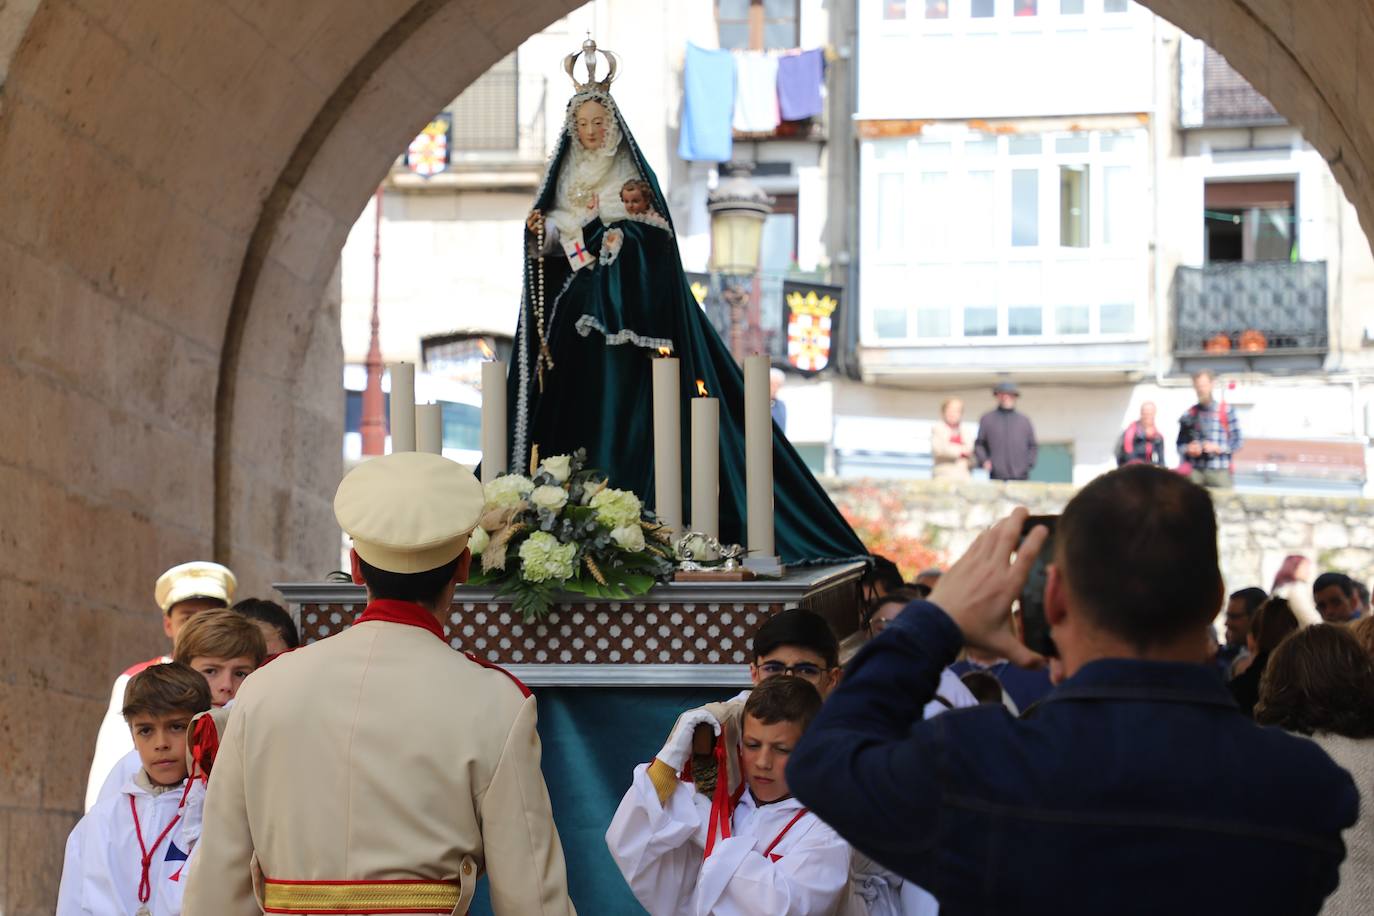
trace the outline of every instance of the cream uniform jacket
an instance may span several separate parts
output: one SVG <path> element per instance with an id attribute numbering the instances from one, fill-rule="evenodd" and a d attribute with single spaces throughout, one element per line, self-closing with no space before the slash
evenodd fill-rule
<path id="1" fill-rule="evenodd" d="M 337 912 L 365 901 L 376 908 L 347 912 L 466 912 L 479 871 L 486 869 L 494 913 L 551 916 L 575 913 L 567 893 L 564 859 L 540 766 L 535 700 L 514 677 L 471 660 L 445 643 L 434 617 L 416 604 L 375 600 L 352 628 L 278 658 L 248 677 L 239 692 L 211 775 L 202 838 L 184 900 L 187 916 L 250 916 L 266 907 L 278 913 Z"/>

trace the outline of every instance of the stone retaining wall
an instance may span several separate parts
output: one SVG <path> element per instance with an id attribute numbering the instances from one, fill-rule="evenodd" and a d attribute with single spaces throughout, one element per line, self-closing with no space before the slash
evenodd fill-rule
<path id="1" fill-rule="evenodd" d="M 1218 517 L 1222 569 L 1228 591 L 1253 585 L 1268 586 L 1286 554 L 1303 554 L 1314 560 L 1319 571 L 1337 569 L 1368 582 L 1374 579 L 1374 501 L 1333 497 L 1244 494 L 1213 491 Z M 851 480 L 825 479 L 822 483 L 842 510 L 864 518 L 882 512 L 884 524 L 898 537 L 919 540 L 940 553 L 946 563 L 956 560 L 981 530 L 1020 504 L 1035 514 L 1059 513 L 1076 490 L 1072 485 L 1058 484 L 977 482 L 961 484 L 927 480 Z M 894 514 L 894 504 L 902 508 Z"/>

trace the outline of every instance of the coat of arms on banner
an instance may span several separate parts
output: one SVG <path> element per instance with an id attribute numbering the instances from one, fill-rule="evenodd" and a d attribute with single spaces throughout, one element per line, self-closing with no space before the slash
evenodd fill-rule
<path id="1" fill-rule="evenodd" d="M 426 179 L 445 171 L 449 164 L 449 139 L 451 127 L 451 115 L 445 113 L 436 117 L 409 145 L 405 159 L 406 166 L 413 172 Z"/>
<path id="2" fill-rule="evenodd" d="M 837 296 L 811 288 L 803 292 L 793 289 L 785 292 L 785 299 L 788 309 L 786 317 L 787 349 L 786 357 L 789 364 L 802 372 L 813 373 L 821 371 L 829 365 L 832 340 L 832 319 L 840 303 Z"/>

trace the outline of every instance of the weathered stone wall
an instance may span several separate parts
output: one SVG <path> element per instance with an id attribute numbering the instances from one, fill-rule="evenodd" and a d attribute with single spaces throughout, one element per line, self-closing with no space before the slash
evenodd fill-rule
<path id="1" fill-rule="evenodd" d="M 578 4 L 579 0 L 539 0 L 513 5 L 496 0 L 184 0 L 174 3 L 80 0 L 0 0 L 0 393 L 0 657 L 0 913 L 9 916 L 52 914 L 66 835 L 78 818 L 97 725 L 116 673 L 166 648 L 151 589 L 157 574 L 174 563 L 200 558 L 224 561 L 239 573 L 242 594 L 264 594 L 272 581 L 314 579 L 338 564 L 338 534 L 329 505 L 341 471 L 343 401 L 336 264 L 344 236 L 400 149 L 439 108 L 525 37 Z"/>
<path id="2" fill-rule="evenodd" d="M 1285 556 L 1299 553 L 1312 559 L 1320 570 L 1337 569 L 1368 582 L 1374 579 L 1374 500 L 1297 496 L 1276 496 L 1213 491 L 1217 511 L 1222 569 L 1228 591 L 1255 585 L 1267 588 Z M 882 500 L 884 516 L 896 535 L 921 540 L 942 553 L 947 563 L 956 560 L 982 530 L 1020 505 L 1037 515 L 1059 513 L 1076 490 L 1071 485 L 1026 483 L 971 483 L 959 485 L 934 481 L 828 480 L 824 486 L 841 508 L 861 516 L 873 515 L 880 494 L 897 497 Z M 903 507 L 895 515 L 893 504 Z"/>

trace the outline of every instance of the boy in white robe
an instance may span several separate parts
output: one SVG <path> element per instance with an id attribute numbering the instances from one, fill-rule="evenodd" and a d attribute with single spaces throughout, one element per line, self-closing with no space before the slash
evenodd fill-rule
<path id="1" fill-rule="evenodd" d="M 262 631 L 254 620 L 232 610 L 212 609 L 201 611 L 183 625 L 177 637 L 173 660 L 186 665 L 202 674 L 209 684 L 213 709 L 228 708 L 247 676 L 264 664 L 267 658 L 267 643 Z M 99 792 L 97 802 L 118 794 L 127 782 L 136 775 L 141 766 L 138 751 L 132 750 L 114 765 Z"/>
<path id="2" fill-rule="evenodd" d="M 789 675 L 804 679 L 817 688 L 823 701 L 840 681 L 842 648 L 823 618 L 813 612 L 801 608 L 785 610 L 766 621 L 754 637 L 751 679 L 756 685 L 770 679 Z M 839 912 L 849 916 L 936 916 L 939 904 L 924 889 L 886 869 L 854 849 L 848 902 Z M 739 745 L 741 715 L 750 692 L 746 691 L 729 700 L 683 714 L 697 722 L 690 772 L 697 778 L 699 790 L 715 784 L 717 778 L 725 779 L 732 792 L 740 783 L 736 755 L 727 755 L 726 766 L 718 769 L 712 754 L 711 730 L 723 733 L 731 747 Z M 925 708 L 926 719 L 951 709 L 974 707 L 979 702 L 951 669 L 943 669 L 936 696 Z M 701 716 L 702 709 L 712 715 Z"/>
<path id="3" fill-rule="evenodd" d="M 606 836 L 609 849 L 636 898 L 652 916 L 708 916 L 798 916 L 836 913 L 848 894 L 850 847 L 790 795 L 785 776 L 786 758 L 821 706 L 816 688 L 800 678 L 780 677 L 763 682 L 751 692 L 744 708 L 739 765 L 745 782 L 732 797 L 723 780 L 710 800 L 676 776 L 691 755 L 693 734 L 698 724 L 716 725 L 704 710 L 694 710 L 680 718 L 668 742 L 650 764 L 636 767 L 633 783 L 620 804 Z"/>
<path id="4" fill-rule="evenodd" d="M 171 643 L 175 643 L 182 627 L 198 613 L 207 609 L 228 607 L 238 583 L 232 571 L 216 563 L 198 561 L 178 565 L 166 571 L 155 583 L 155 599 L 162 612 L 164 632 Z M 136 770 L 125 770 L 116 775 L 112 772 L 133 749 L 127 726 L 121 713 L 128 681 L 147 667 L 172 661 L 172 657 L 164 655 L 131 666 L 116 678 L 111 691 L 107 712 L 99 728 L 86 791 L 85 810 L 89 812 L 106 793 L 102 788 L 107 780 L 113 779 L 116 792 Z"/>
<path id="5" fill-rule="evenodd" d="M 117 795 L 99 802 L 79 822 L 68 837 L 56 911 L 57 916 L 128 914 L 135 916 L 175 916 L 180 913 L 185 867 L 199 829 L 199 803 L 204 791 L 192 792 L 187 775 L 187 740 L 193 717 L 211 707 L 209 684 L 204 676 L 186 665 L 175 662 L 153 666 L 134 676 L 126 687 L 123 712 L 142 765 Z"/>

